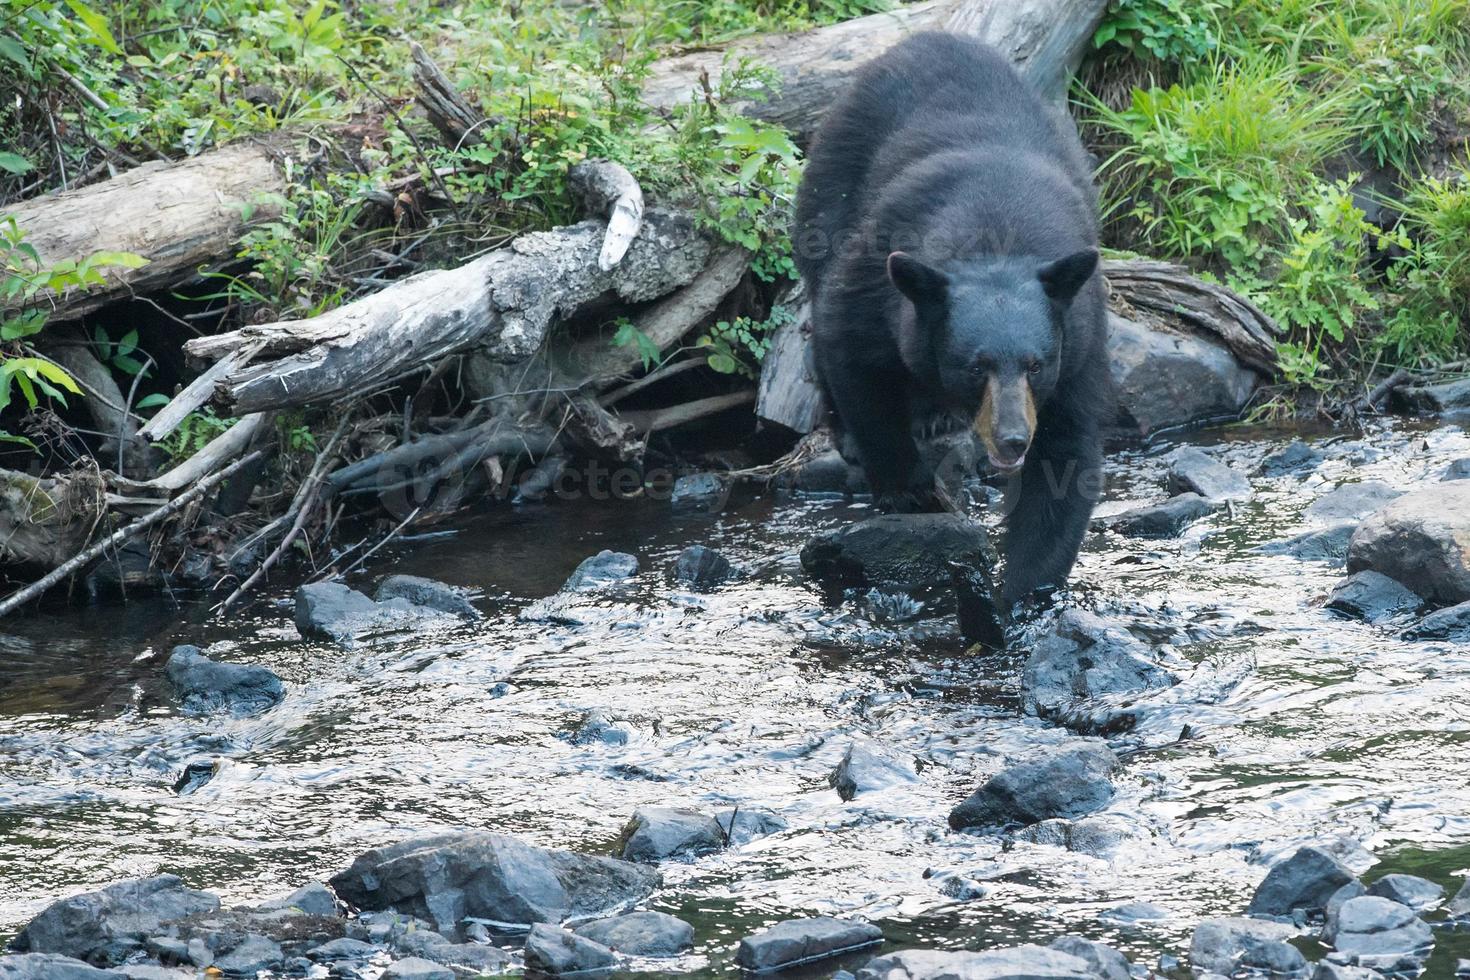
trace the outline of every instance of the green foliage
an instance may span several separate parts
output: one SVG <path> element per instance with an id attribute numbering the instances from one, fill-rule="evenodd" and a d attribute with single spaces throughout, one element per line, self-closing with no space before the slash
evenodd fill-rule
<path id="1" fill-rule="evenodd" d="M 757 321 L 747 317 L 738 317 L 731 321 L 718 321 L 696 342 L 696 347 L 705 350 L 709 368 L 724 374 L 738 374 L 750 378 L 757 377 L 760 363 L 769 349 L 772 335 L 780 326 L 792 320 L 794 314 L 784 306 L 775 306 L 766 320 Z"/>
<path id="2" fill-rule="evenodd" d="M 1171 64 L 1187 63 L 1211 57 L 1219 43 L 1216 17 L 1223 4 L 1208 0 L 1113 0 L 1093 37 L 1093 46 L 1108 55 L 1110 49 L 1131 56 Z"/>
<path id="3" fill-rule="evenodd" d="M 1408 255 L 1391 267 L 1392 312 L 1378 341 L 1380 347 L 1402 361 L 1452 356 L 1466 348 L 1466 324 L 1470 322 L 1470 165 L 1462 164 L 1458 170 L 1444 179 L 1426 178 L 1411 185 L 1406 191 L 1402 229 L 1407 236 Z"/>
<path id="4" fill-rule="evenodd" d="M 237 420 L 219 418 L 210 407 L 206 407 L 185 416 L 177 428 L 159 444 L 174 464 L 188 459 L 230 428 Z"/>
<path id="5" fill-rule="evenodd" d="M 363 204 L 354 195 L 355 188 L 334 177 L 325 182 L 291 183 L 287 195 L 263 195 L 253 210 L 268 206 L 279 212 L 277 217 L 257 223 L 242 237 L 238 256 L 253 263 L 245 276 L 228 278 L 225 293 L 231 298 L 267 311 L 275 318 L 288 318 L 285 314 L 312 316 L 335 305 L 348 293 L 341 261 L 359 236 L 356 227 Z"/>
<path id="6" fill-rule="evenodd" d="M 616 322 L 617 328 L 611 341 L 612 345 L 618 347 L 634 347 L 638 354 L 645 372 L 662 363 L 662 353 L 658 345 L 645 333 L 625 317 L 619 317 Z"/>

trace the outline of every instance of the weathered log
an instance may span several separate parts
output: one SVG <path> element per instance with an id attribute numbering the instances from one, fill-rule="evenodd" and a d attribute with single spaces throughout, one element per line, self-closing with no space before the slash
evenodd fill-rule
<path id="1" fill-rule="evenodd" d="M 254 439 L 270 419 L 269 413 L 256 413 L 242 418 L 177 466 L 152 479 L 141 481 L 119 480 L 115 482 L 122 488 L 133 493 L 163 490 L 173 493 L 192 485 L 242 455 L 251 445 Z"/>
<path id="2" fill-rule="evenodd" d="M 216 400 L 235 415 L 322 402 L 368 391 L 399 379 L 441 358 L 473 349 L 500 360 L 521 360 L 538 350 L 552 324 L 607 293 L 629 303 L 657 298 L 695 279 L 709 259 L 711 243 L 686 215 L 652 210 L 624 260 L 609 272 L 597 267 L 606 225 L 593 220 L 543 233 L 531 233 L 458 269 L 420 273 L 353 303 L 306 320 L 247 327 L 233 333 L 194 339 L 184 346 L 190 357 L 209 359 L 244 345 L 258 344 L 276 360 L 259 355 L 252 365 L 225 375 L 215 383 Z"/>
<path id="3" fill-rule="evenodd" d="M 620 262 L 641 227 L 644 211 L 644 199 L 641 187 L 634 176 L 624 166 L 608 160 L 596 159 L 580 162 L 569 169 L 568 186 L 581 202 L 586 216 L 606 219 L 607 226 L 602 249 L 598 260 L 599 268 L 607 272 Z"/>
<path id="4" fill-rule="evenodd" d="M 822 114 L 842 92 L 856 70 L 905 36 L 920 30 L 948 30 L 982 39 L 1010 55 L 1025 75 L 1049 98 L 1062 99 L 1070 77 L 1084 53 L 1107 4 L 1107 0 L 931 0 L 805 32 L 763 35 L 696 50 L 655 62 L 644 88 L 644 99 L 657 107 L 674 108 L 699 92 L 705 78 L 715 85 L 723 72 L 747 59 L 774 68 L 780 85 L 763 100 L 738 107 L 743 113 L 788 127 L 799 135 L 810 133 Z"/>
<path id="5" fill-rule="evenodd" d="M 555 440 L 555 434 L 549 427 L 537 424 L 522 426 L 497 418 L 476 426 L 455 432 L 427 436 L 341 468 L 328 475 L 325 482 L 332 491 L 343 494 L 397 490 L 414 483 L 428 484 L 460 474 L 492 456 L 510 455 L 538 457 L 547 452 Z"/>
<path id="6" fill-rule="evenodd" d="M 812 432 L 820 421 L 824 406 L 812 367 L 810 342 L 811 312 L 803 283 L 799 282 L 779 296 L 776 303 L 791 312 L 791 317 L 776 330 L 762 362 L 757 392 L 756 414 L 762 419 L 773 422 L 800 433 Z"/>
<path id="7" fill-rule="evenodd" d="M 484 114 L 471 103 L 447 77 L 419 43 L 413 42 L 410 47 L 417 101 L 449 147 L 456 148 L 473 139 L 477 128 L 490 121 Z"/>
<path id="8" fill-rule="evenodd" d="M 624 412 L 621 417 L 637 431 L 646 434 L 680 426 L 753 402 L 756 396 L 754 390 L 744 389 L 659 409 Z"/>
<path id="9" fill-rule="evenodd" d="M 188 415 L 199 409 L 213 397 L 215 384 L 221 377 L 249 363 L 258 351 L 256 346 L 246 345 L 230 352 L 198 376 L 176 395 L 139 430 L 139 436 L 154 442 L 161 441 L 174 431 Z"/>
<path id="10" fill-rule="evenodd" d="M 105 511 L 105 493 L 100 474 L 93 468 L 81 468 L 46 480 L 11 470 L 0 470 L 0 558 L 7 562 L 37 565 L 48 569 L 58 567 L 81 549 Z"/>
<path id="11" fill-rule="evenodd" d="M 1279 371 L 1274 338 L 1281 331 L 1274 320 L 1248 299 L 1222 285 L 1198 278 L 1182 266 L 1155 259 L 1104 260 L 1103 270 L 1113 302 L 1121 301 L 1134 309 L 1145 311 L 1168 326 L 1198 333 L 1222 342 L 1240 362 L 1269 378 Z"/>
<path id="12" fill-rule="evenodd" d="M 132 412 L 127 398 L 117 384 L 110 369 L 97 359 L 81 331 L 72 325 L 60 324 L 46 331 L 37 338 L 41 352 L 61 366 L 84 391 L 83 405 L 103 438 L 100 449 L 102 465 L 117 467 L 124 476 L 145 472 L 149 465 L 148 446 L 138 438 L 140 419 Z"/>
<path id="13" fill-rule="evenodd" d="M 264 194 L 285 192 L 286 184 L 275 163 L 278 153 L 265 141 L 244 141 L 176 163 L 153 162 L 80 189 L 28 200 L 6 209 L 38 252 L 43 267 L 68 259 L 78 261 L 102 251 L 130 252 L 144 257 L 149 263 L 136 269 L 106 269 L 106 285 L 42 296 L 56 318 L 74 318 L 123 296 L 169 286 L 194 275 L 199 266 L 232 255 L 246 226 L 245 209 L 253 208 L 255 218 L 275 215 L 275 207 L 260 200 Z"/>

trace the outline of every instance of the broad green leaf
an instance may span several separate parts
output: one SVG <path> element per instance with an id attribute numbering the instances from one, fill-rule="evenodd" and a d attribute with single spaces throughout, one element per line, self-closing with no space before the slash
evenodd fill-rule
<path id="1" fill-rule="evenodd" d="M 28 311 L 6 320 L 0 323 L 0 340 L 11 341 L 34 335 L 44 327 L 47 318 L 45 313 L 41 311 Z"/>
<path id="2" fill-rule="evenodd" d="M 33 169 L 33 165 L 25 157 L 13 152 L 0 152 L 0 168 L 12 174 L 24 174 Z"/>
<path id="3" fill-rule="evenodd" d="M 66 0 L 67 5 L 85 25 L 97 44 L 112 54 L 123 56 L 123 51 L 113 36 L 105 16 L 92 9 L 80 0 Z"/>
<path id="4" fill-rule="evenodd" d="M 150 260 L 134 253 L 119 251 L 100 251 L 88 256 L 87 261 L 92 268 L 107 267 L 138 268 L 148 264 Z"/>
<path id="5" fill-rule="evenodd" d="M 35 371 L 42 377 L 76 394 L 81 394 L 81 390 L 67 372 L 59 366 L 51 362 L 39 358 L 35 360 Z"/>
<path id="6" fill-rule="evenodd" d="M 170 403 L 172 399 L 167 395 L 160 393 L 154 393 L 144 397 L 138 401 L 136 407 L 141 410 L 162 407 Z"/>
<path id="7" fill-rule="evenodd" d="M 18 65 L 29 74 L 31 68 L 30 61 L 23 46 L 15 38 L 0 36 L 0 56 L 4 57 Z"/>

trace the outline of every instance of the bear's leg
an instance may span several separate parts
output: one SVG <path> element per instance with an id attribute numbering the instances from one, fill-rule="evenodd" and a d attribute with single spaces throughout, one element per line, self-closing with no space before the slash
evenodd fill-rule
<path id="1" fill-rule="evenodd" d="M 1095 424 L 1050 425 L 1051 432 L 1038 432 L 1023 470 L 1016 505 L 1007 518 L 1004 599 L 1010 605 L 1042 587 L 1059 588 L 1065 584 L 1089 524 L 1090 515 L 1102 489 L 1101 440 Z"/>
<path id="2" fill-rule="evenodd" d="M 849 385 L 833 386 L 828 390 L 840 425 L 840 438 L 856 451 L 880 510 L 908 512 L 934 508 L 933 478 L 922 462 L 911 431 L 909 406 L 901 377 L 884 376 Z"/>

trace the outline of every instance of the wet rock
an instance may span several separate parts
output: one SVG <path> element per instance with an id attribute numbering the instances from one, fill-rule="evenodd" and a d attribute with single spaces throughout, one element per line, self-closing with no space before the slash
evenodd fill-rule
<path id="1" fill-rule="evenodd" d="M 314 947 L 307 952 L 307 957 L 314 961 L 324 963 L 366 961 L 378 953 L 380 947 L 358 939 L 347 937 L 342 937 Z"/>
<path id="2" fill-rule="evenodd" d="M 1405 631 L 1404 636 L 1409 639 L 1445 639 L 1459 641 L 1470 641 L 1470 600 L 1432 613 L 1424 617 L 1419 623 Z"/>
<path id="3" fill-rule="evenodd" d="M 194 970 L 150 964 L 126 964 L 121 969 L 121 975 L 131 980 L 196 980 L 197 974 Z M 0 969 L 0 978 L 5 977 L 4 971 Z"/>
<path id="4" fill-rule="evenodd" d="M 1359 880 L 1354 879 L 1333 892 L 1327 901 L 1325 913 L 1325 928 L 1330 929 L 1335 928 L 1334 924 L 1343 904 L 1352 899 L 1366 894 L 1367 889 Z"/>
<path id="5" fill-rule="evenodd" d="M 670 499 L 671 507 L 675 513 L 715 513 L 722 509 L 729 497 L 730 487 L 726 478 L 714 473 L 700 473 L 679 477 L 674 483 Z"/>
<path id="6" fill-rule="evenodd" d="M 856 972 L 856 980 L 1098 980 L 1098 975 L 1088 961 L 1057 949 L 1028 944 L 1016 947 L 986 950 L 981 952 L 914 949 L 874 958 Z"/>
<path id="7" fill-rule="evenodd" d="M 988 780 L 965 801 L 953 809 L 949 818 L 950 827 L 957 830 L 975 827 L 995 827 L 1018 823 L 1024 826 L 1055 817 L 1080 817 L 1106 806 L 1112 800 L 1113 790 L 1110 776 L 1117 766 L 1117 758 L 1104 742 L 1092 739 L 1076 739 L 1055 747 L 1040 748 L 1032 757 L 1009 766 Z"/>
<path id="8" fill-rule="evenodd" d="M 1358 520 L 1367 516 L 1403 494 L 1378 480 L 1344 484 L 1313 501 L 1303 512 L 1306 517 L 1316 522 Z"/>
<path id="9" fill-rule="evenodd" d="M 630 578 L 637 574 L 639 565 L 635 555 L 605 550 L 584 560 L 562 586 L 562 592 L 580 592 L 593 591 Z"/>
<path id="10" fill-rule="evenodd" d="M 186 795 L 193 792 L 209 782 L 217 772 L 217 765 L 215 760 L 199 760 L 187 764 L 181 774 L 176 779 L 172 787 L 174 792 L 180 795 Z"/>
<path id="11" fill-rule="evenodd" d="M 822 916 L 782 921 L 741 940 L 737 949 L 736 962 L 743 969 L 756 973 L 766 973 L 841 955 L 878 945 L 883 941 L 882 930 L 869 923 Z"/>
<path id="12" fill-rule="evenodd" d="M 714 588 L 731 578 L 734 572 L 732 564 L 720 553 L 702 545 L 691 545 L 681 552 L 675 562 L 674 577 L 676 581 L 698 591 Z"/>
<path id="13" fill-rule="evenodd" d="M 1333 963 L 1327 960 L 1322 960 L 1317 963 L 1311 976 L 1311 980 L 1382 980 L 1382 975 L 1365 968 Z"/>
<path id="14" fill-rule="evenodd" d="M 250 935 L 241 942 L 214 958 L 212 966 L 228 977 L 245 977 L 254 978 L 259 972 L 280 966 L 285 958 L 280 945 L 264 936 Z"/>
<path id="15" fill-rule="evenodd" d="M 341 915 L 335 897 L 325 885 L 320 883 L 310 883 L 285 896 L 262 903 L 258 908 L 263 911 L 282 910 L 296 911 L 304 914 L 331 917 Z"/>
<path id="16" fill-rule="evenodd" d="M 479 620 L 483 616 L 469 601 L 462 590 L 435 580 L 413 575 L 395 574 L 387 577 L 379 584 L 374 597 L 377 602 L 382 603 L 397 598 L 405 600 L 413 605 L 432 609 L 468 620 Z"/>
<path id="17" fill-rule="evenodd" d="M 285 690 L 279 676 L 261 666 L 217 662 L 203 655 L 196 646 L 181 645 L 174 648 L 165 667 L 165 673 L 185 711 L 193 713 L 227 710 L 237 714 L 247 714 L 266 710 L 284 700 Z"/>
<path id="18" fill-rule="evenodd" d="M 1432 414 L 1470 409 L 1470 378 L 1424 386 L 1405 386 L 1394 389 L 1391 395 L 1391 403 L 1399 410 L 1417 414 Z"/>
<path id="19" fill-rule="evenodd" d="M 187 888 L 177 876 L 167 875 L 124 881 L 93 892 L 84 893 L 54 902 L 29 922 L 14 939 L 11 947 L 20 952 L 55 953 L 102 965 L 117 965 L 142 946 L 148 937 L 162 932 L 164 925 L 201 912 L 218 910 L 220 902 L 214 894 Z"/>
<path id="20" fill-rule="evenodd" d="M 1244 500 L 1251 496 L 1252 490 L 1248 479 L 1224 463 L 1193 447 L 1187 447 L 1176 452 L 1168 472 L 1168 484 L 1171 492 L 1176 494 L 1193 492 L 1209 500 Z"/>
<path id="21" fill-rule="evenodd" d="M 1178 682 L 1178 677 L 1154 662 L 1150 648 L 1120 627 L 1083 610 L 1067 609 L 1057 619 L 1053 626 L 1037 643 L 1022 672 L 1021 690 L 1023 710 L 1028 714 L 1048 718 L 1055 717 L 1068 705 L 1109 695 L 1129 694 L 1153 688 L 1169 687 Z"/>
<path id="22" fill-rule="evenodd" d="M 1369 517 L 1352 537 L 1347 566 L 1349 571 L 1373 570 L 1394 578 L 1437 606 L 1449 606 L 1470 600 L 1470 481 L 1456 481 L 1425 491 L 1421 491 L 1398 498 Z"/>
<path id="23" fill-rule="evenodd" d="M 382 975 L 382 980 L 455 980 L 455 972 L 444 965 L 419 957 L 408 957 L 393 962 Z"/>
<path id="24" fill-rule="evenodd" d="M 302 585 L 296 592 L 295 624 L 302 637 L 324 639 L 346 645 L 367 634 L 407 629 L 424 620 L 444 616 L 439 610 L 416 605 L 401 597 L 379 602 L 340 583 L 319 582 Z"/>
<path id="25" fill-rule="evenodd" d="M 946 586 L 951 580 L 951 563 L 993 568 L 998 560 L 983 526 L 954 514 L 893 514 L 876 517 L 813 537 L 801 551 L 801 564 L 808 574 L 830 584 L 848 586 L 887 586 L 912 589 Z"/>
<path id="26" fill-rule="evenodd" d="M 1005 626 L 1007 618 L 1005 598 L 998 592 L 992 568 L 985 565 L 965 565 L 954 562 L 951 566 L 951 577 L 957 604 L 957 614 L 962 638 L 968 643 L 978 643 L 995 650 L 1004 649 L 1006 645 Z"/>
<path id="27" fill-rule="evenodd" d="M 654 911 L 640 911 L 594 921 L 577 927 L 574 931 L 577 935 L 600 944 L 614 951 L 633 956 L 660 957 L 676 956 L 692 948 L 694 931 L 692 925 L 674 916 Z"/>
<path id="28" fill-rule="evenodd" d="M 1176 538 L 1190 525 L 1220 509 L 1222 505 L 1208 500 L 1195 493 L 1181 493 L 1161 503 L 1146 505 L 1117 514 L 1097 518 L 1094 522 L 1124 536 L 1151 539 Z"/>
<path id="29" fill-rule="evenodd" d="M 636 864 L 604 857 L 541 848 L 502 834 L 469 831 L 420 836 L 366 852 L 329 882 L 339 896 L 354 906 L 370 910 L 391 908 L 430 919 L 440 931 L 452 931 L 466 916 L 506 923 L 560 922 L 570 917 L 603 915 L 645 899 L 661 881 L 657 872 Z"/>
<path id="30" fill-rule="evenodd" d="M 872 745 L 855 741 L 847 749 L 840 763 L 828 776 L 828 782 L 844 801 L 851 801 L 859 795 L 889 790 L 897 786 L 916 784 L 919 780 L 911 761 L 894 757 Z"/>
<path id="31" fill-rule="evenodd" d="M 691 858 L 717 851 L 726 846 L 722 828 L 711 815 L 688 809 L 655 806 L 638 808 L 623 829 L 615 848 L 624 860 L 642 863 L 654 863 L 674 857 Z"/>
<path id="32" fill-rule="evenodd" d="M 1365 895 L 1346 901 L 1324 935 L 1324 939 L 1337 950 L 1329 957 L 1334 961 L 1365 967 L 1381 972 L 1416 972 L 1433 947 L 1433 931 L 1408 907 L 1379 896 Z"/>
<path id="33" fill-rule="evenodd" d="M 1464 458 L 1454 461 L 1449 464 L 1441 477 L 1441 482 L 1470 479 L 1470 458 Z"/>
<path id="34" fill-rule="evenodd" d="M 500 974 L 506 970 L 511 961 L 510 955 L 495 947 L 473 943 L 452 943 L 445 941 L 438 943 L 421 943 L 418 948 L 412 951 L 418 958 L 452 968 L 457 968 L 456 972 L 465 971 L 475 976 Z"/>
<path id="35" fill-rule="evenodd" d="M 1268 455 L 1262 462 L 1260 470 L 1263 475 L 1276 477 L 1315 467 L 1325 458 L 1323 454 L 1300 440 L 1294 440 L 1279 452 Z"/>
<path id="36" fill-rule="evenodd" d="M 1074 821 L 1057 818 L 1038 822 L 1015 832 L 1011 839 L 1062 848 L 1072 852 L 1100 858 L 1110 858 L 1135 835 L 1124 822 L 1105 816 L 1091 816 Z"/>
<path id="37" fill-rule="evenodd" d="M 1335 524 L 1325 528 L 1302 533 L 1287 539 L 1270 542 L 1260 546 L 1258 550 L 1265 554 L 1284 554 L 1305 561 L 1327 561 L 1339 564 L 1345 562 L 1350 540 L 1359 525 L 1354 520 Z"/>
<path id="38" fill-rule="evenodd" d="M 631 737 L 631 732 L 627 726 L 610 715 L 604 709 L 593 709 L 584 715 L 578 727 L 569 737 L 571 744 L 582 745 L 597 743 L 615 746 L 627 745 Z"/>
<path id="39" fill-rule="evenodd" d="M 1373 623 L 1418 611 L 1424 602 L 1419 596 L 1394 579 L 1371 570 L 1364 570 L 1349 576 L 1335 586 L 1326 603 L 1327 608 L 1349 617 Z"/>
<path id="40" fill-rule="evenodd" d="M 386 945 L 411 951 L 419 948 L 419 941 L 426 936 L 431 937 L 428 941 L 449 941 L 435 931 L 435 924 L 419 917 L 390 910 L 364 910 L 348 923 L 347 934 L 352 938 L 380 945 Z"/>
<path id="41" fill-rule="evenodd" d="M 1101 942 L 1073 936 L 1064 936 L 1050 943 L 1049 947 L 1082 960 L 1087 963 L 1098 980 L 1128 980 L 1131 976 L 1129 962 L 1123 954 Z"/>
<path id="42" fill-rule="evenodd" d="M 1447 908 L 1447 915 L 1453 919 L 1461 919 L 1470 918 L 1470 878 L 1467 878 L 1451 900 Z"/>
<path id="43" fill-rule="evenodd" d="M 1445 888 L 1434 882 L 1418 876 L 1403 874 L 1387 874 L 1367 887 L 1366 894 L 1386 898 L 1421 913 L 1435 908 L 1444 900 Z"/>
<path id="44" fill-rule="evenodd" d="M 17 955 L 0 955 L 0 980 L 124 980 L 128 975 L 120 971 L 97 968 L 75 958 L 50 953 L 28 953 Z"/>
<path id="45" fill-rule="evenodd" d="M 1196 928 L 1191 941 L 1190 962 L 1193 973 L 1197 976 L 1208 973 L 1227 977 L 1239 975 L 1242 970 L 1258 970 L 1288 975 L 1307 975 L 1308 964 L 1300 952 L 1286 941 L 1295 934 L 1295 929 L 1284 924 L 1249 918 L 1230 917 L 1203 920 Z"/>
<path id="46" fill-rule="evenodd" d="M 1175 914 L 1168 909 L 1148 902 L 1129 902 L 1104 911 L 1098 915 L 1100 919 L 1125 925 L 1139 923 L 1165 921 L 1172 919 Z"/>
<path id="47" fill-rule="evenodd" d="M 559 976 L 608 969 L 616 963 L 616 958 L 611 950 L 601 944 L 552 925 L 538 923 L 532 927 L 525 944 L 525 962 L 527 971 Z"/>
<path id="48" fill-rule="evenodd" d="M 1248 907 L 1248 914 L 1290 917 L 1295 910 L 1302 910 L 1309 914 L 1325 912 L 1328 900 L 1338 888 L 1356 880 L 1356 876 L 1334 856 L 1320 847 L 1308 846 L 1300 848 L 1289 857 L 1273 865 L 1255 892 Z"/>
<path id="49" fill-rule="evenodd" d="M 1110 367 L 1119 404 L 1118 424 L 1130 434 L 1143 437 L 1155 431 L 1202 420 L 1238 416 L 1258 382 L 1255 373 L 1240 364 L 1226 348 L 1202 337 L 1155 328 L 1110 313 L 1108 320 L 1108 348 Z"/>
<path id="50" fill-rule="evenodd" d="M 788 829 L 788 823 L 777 814 L 766 810 L 740 808 L 736 807 L 718 810 L 713 817 L 731 846 L 740 846 L 758 838 Z"/>

